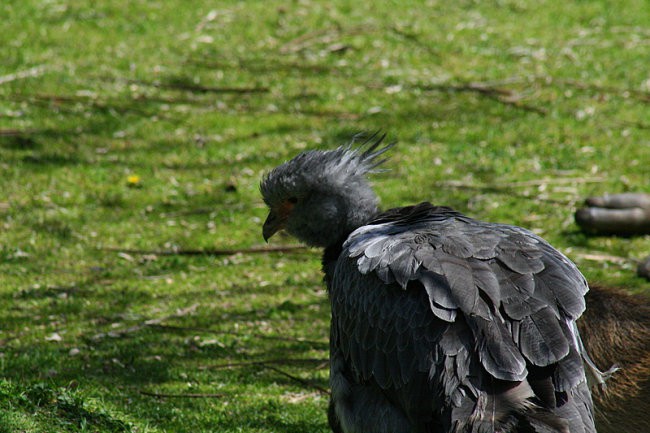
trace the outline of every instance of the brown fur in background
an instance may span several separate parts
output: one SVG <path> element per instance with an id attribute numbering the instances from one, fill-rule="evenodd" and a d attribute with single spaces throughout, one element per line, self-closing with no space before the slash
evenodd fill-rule
<path id="1" fill-rule="evenodd" d="M 578 322 L 579 329 L 586 348 L 597 365 L 603 370 L 610 368 L 615 363 L 621 368 L 608 380 L 605 390 L 593 390 L 594 403 L 596 410 L 596 425 L 599 433 L 650 433 L 650 303 L 648 297 L 630 295 L 622 290 L 593 285 L 586 297 L 587 309 Z"/>

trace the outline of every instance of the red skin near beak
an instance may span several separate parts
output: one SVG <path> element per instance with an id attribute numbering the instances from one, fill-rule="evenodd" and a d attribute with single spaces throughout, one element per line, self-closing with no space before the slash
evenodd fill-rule
<path id="1" fill-rule="evenodd" d="M 285 228 L 286 223 L 293 208 L 294 204 L 288 201 L 284 201 L 278 208 L 271 209 L 267 218 L 263 226 L 263 237 L 266 242 L 277 232 Z"/>

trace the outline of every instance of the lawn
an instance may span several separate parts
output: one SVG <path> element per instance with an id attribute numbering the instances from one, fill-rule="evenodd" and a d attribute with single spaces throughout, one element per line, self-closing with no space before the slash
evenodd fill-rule
<path id="1" fill-rule="evenodd" d="M 605 1 L 409 1 L 376 3 L 352 1 L 106 1 L 11 0 L 0 5 L 0 395 L 0 432 L 326 432 L 329 303 L 321 280 L 319 251 L 302 249 L 255 254 L 246 250 L 263 246 L 261 225 L 266 215 L 258 184 L 264 172 L 306 148 L 330 148 L 345 143 L 357 130 L 382 130 L 398 142 L 384 171 L 372 178 L 385 208 L 426 200 L 449 205 L 477 218 L 520 225 L 535 230 L 575 261 L 590 281 L 625 287 L 634 292 L 648 292 L 648 282 L 635 276 L 635 260 L 650 254 L 650 235 L 630 238 L 588 237 L 579 231 L 572 216 L 586 196 L 627 191 L 650 192 L 650 11 L 645 0 Z M 295 245 L 294 239 L 278 237 L 272 246 Z"/>

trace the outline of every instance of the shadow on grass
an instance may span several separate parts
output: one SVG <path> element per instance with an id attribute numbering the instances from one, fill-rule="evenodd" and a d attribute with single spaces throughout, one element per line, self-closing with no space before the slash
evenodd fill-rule
<path id="1" fill-rule="evenodd" d="M 16 132 L 16 134 L 8 135 L 4 136 L 0 135 L 0 147 L 5 149 L 14 150 L 30 150 L 39 149 L 43 146 L 37 139 L 30 134 L 26 133 Z"/>
<path id="2" fill-rule="evenodd" d="M 102 414 L 89 409 L 78 394 L 72 393 L 77 403 L 63 407 L 71 401 L 59 399 L 60 390 L 74 384 L 81 389 L 112 389 L 117 393 L 101 397 L 120 406 L 130 402 L 123 410 L 136 413 L 141 421 L 166 428 L 180 421 L 160 419 L 157 414 L 161 405 L 171 407 L 187 404 L 194 408 L 187 412 L 190 417 L 203 402 L 158 399 L 142 395 L 141 391 L 171 390 L 182 395 L 185 382 L 199 383 L 206 392 L 221 392 L 220 387 L 237 390 L 241 387 L 251 387 L 263 393 L 273 390 L 267 400 L 275 402 L 277 389 L 316 392 L 307 385 L 262 365 L 252 364 L 273 361 L 272 365 L 321 388 L 328 387 L 324 370 L 315 370 L 314 356 L 326 358 L 327 342 L 293 338 L 281 332 L 256 330 L 257 325 L 280 329 L 295 326 L 304 329 L 314 325 L 312 311 L 326 307 L 327 299 L 300 301 L 274 301 L 262 306 L 247 305 L 231 298 L 238 306 L 199 306 L 195 313 L 163 320 L 159 326 L 149 316 L 133 314 L 152 303 L 164 307 L 167 297 L 160 299 L 149 291 L 138 289 L 136 284 L 106 282 L 104 274 L 63 287 L 29 287 L 13 295 L 3 294 L 5 305 L 15 305 L 7 319 L 11 326 L 4 335 L 14 336 L 3 341 L 3 376 L 24 391 L 44 386 L 51 397 L 39 410 L 59 420 L 79 426 L 88 422 L 103 431 L 122 431 L 119 418 L 104 419 Z M 252 428 L 276 431 L 316 431 L 323 429 L 324 415 L 319 420 L 305 421 L 303 414 L 284 420 L 275 410 L 263 417 L 250 405 L 259 405 L 238 394 L 225 393 L 228 399 L 238 401 L 242 411 L 248 410 L 245 420 Z M 221 414 L 213 426 L 209 417 L 200 421 L 202 429 L 235 430 L 239 422 Z M 173 304 L 189 305 L 207 293 L 198 291 L 178 295 Z M 187 264 L 181 260 L 177 265 L 184 270 Z M 22 339 L 30 333 L 29 342 Z"/>
<path id="3" fill-rule="evenodd" d="M 249 58 L 239 57 L 222 61 L 211 60 L 207 61 L 204 59 L 209 58 L 215 59 L 220 57 L 216 53 L 206 54 L 201 58 L 193 58 L 187 61 L 187 63 L 199 68 L 212 70 L 219 69 L 245 70 L 257 74 L 275 74 L 279 72 L 294 75 L 300 75 L 309 74 L 309 76 L 329 76 L 333 73 L 340 75 L 345 74 L 345 69 L 336 68 L 334 65 L 324 63 L 308 62 L 304 60 L 298 61 L 289 61 L 271 57 L 257 58 Z"/>
<path id="4" fill-rule="evenodd" d="M 54 165 L 58 166 L 69 165 L 75 165 L 81 163 L 81 159 L 77 155 L 53 153 L 54 152 L 40 152 L 25 156 L 22 158 L 22 162 L 29 164 L 42 165 Z"/>

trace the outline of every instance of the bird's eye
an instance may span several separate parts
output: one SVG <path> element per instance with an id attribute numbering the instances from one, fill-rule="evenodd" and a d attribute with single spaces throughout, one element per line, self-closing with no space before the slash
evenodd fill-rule
<path id="1" fill-rule="evenodd" d="M 288 200 L 288 202 L 292 204 L 296 204 L 298 202 L 298 198 L 296 197 L 290 197 Z"/>

